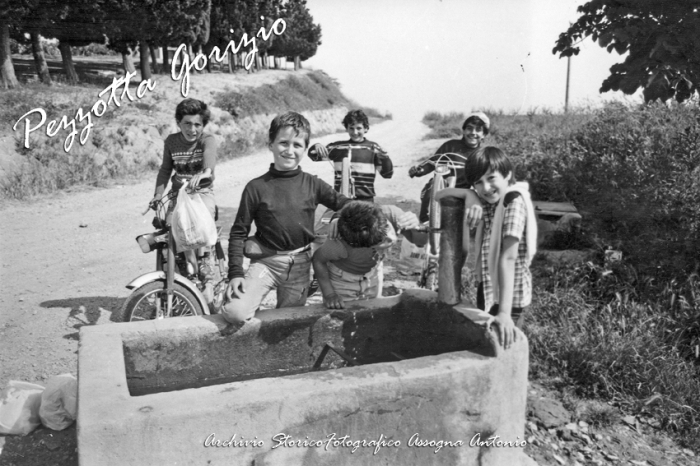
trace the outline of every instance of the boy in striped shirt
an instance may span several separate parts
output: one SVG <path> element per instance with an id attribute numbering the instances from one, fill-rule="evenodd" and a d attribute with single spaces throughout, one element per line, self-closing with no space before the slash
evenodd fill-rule
<path id="1" fill-rule="evenodd" d="M 393 163 L 387 154 L 377 143 L 367 140 L 364 135 L 369 129 L 368 118 L 362 110 L 355 110 L 349 112 L 342 120 L 350 139 L 346 141 L 339 141 L 331 143 L 327 147 L 319 143 L 315 144 L 309 151 L 309 158 L 314 161 L 332 160 L 334 164 L 335 176 L 334 190 L 341 192 L 342 168 L 342 160 L 350 154 L 351 175 L 354 185 L 354 199 L 373 203 L 376 195 L 374 184 L 377 170 L 383 178 L 391 178 L 393 174 Z"/>

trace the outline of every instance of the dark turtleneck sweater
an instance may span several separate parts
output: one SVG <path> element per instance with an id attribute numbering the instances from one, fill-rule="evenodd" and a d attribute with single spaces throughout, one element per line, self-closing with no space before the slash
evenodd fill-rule
<path id="1" fill-rule="evenodd" d="M 229 256 L 229 265 L 228 278 L 244 277 L 243 260 L 244 243 L 249 234 L 252 222 L 256 225 L 255 238 L 265 247 L 278 251 L 285 251 L 299 249 L 311 243 L 315 238 L 314 228 L 316 208 L 320 203 L 332 210 L 339 211 L 350 199 L 334 191 L 332 187 L 315 176 L 303 172 L 300 167 L 290 171 L 277 171 L 272 163 L 269 171 L 263 175 L 250 181 L 243 191 L 238 212 L 230 233 L 228 250 Z"/>

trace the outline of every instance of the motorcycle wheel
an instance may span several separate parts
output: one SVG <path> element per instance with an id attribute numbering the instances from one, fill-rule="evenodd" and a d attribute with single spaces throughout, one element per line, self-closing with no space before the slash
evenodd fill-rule
<path id="1" fill-rule="evenodd" d="M 120 321 L 125 322 L 151 320 L 155 319 L 157 310 L 156 303 L 160 303 L 161 309 L 165 310 L 167 297 L 164 280 L 146 284 L 134 290 L 124 303 L 120 311 Z M 199 303 L 193 294 L 180 284 L 175 283 L 173 292 L 172 317 L 177 317 L 203 315 L 203 311 Z"/>

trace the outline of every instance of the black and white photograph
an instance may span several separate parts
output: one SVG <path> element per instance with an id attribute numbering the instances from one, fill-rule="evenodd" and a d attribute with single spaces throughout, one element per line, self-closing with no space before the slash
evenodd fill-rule
<path id="1" fill-rule="evenodd" d="M 4 0 L 0 0 L 0 403 L 0 466 L 232 465 L 700 466 L 700 0 Z"/>

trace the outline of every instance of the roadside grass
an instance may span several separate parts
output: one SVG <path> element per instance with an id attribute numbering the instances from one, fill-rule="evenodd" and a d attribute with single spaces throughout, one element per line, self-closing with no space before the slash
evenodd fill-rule
<path id="1" fill-rule="evenodd" d="M 343 95 L 337 81 L 321 70 L 315 70 L 301 76 L 291 75 L 273 85 L 268 84 L 257 87 L 253 92 L 229 91 L 219 93 L 214 96 L 214 105 L 227 111 L 236 119 L 264 114 L 274 115 L 289 111 L 302 112 L 343 106 L 350 109 L 362 109 L 370 117 L 382 119 L 390 119 L 392 115 L 385 115 L 375 109 L 361 106 Z"/>
<path id="2" fill-rule="evenodd" d="M 530 318 L 524 328 L 530 343 L 532 376 L 543 379 L 559 378 L 579 396 L 617 402 L 633 414 L 649 413 L 657 418 L 663 428 L 677 435 L 685 445 L 700 451 L 700 325 L 700 206 L 698 202 L 700 187 L 700 109 L 693 105 L 629 105 L 610 103 L 599 109 L 584 109 L 564 116 L 545 113 L 511 116 L 494 112 L 491 134 L 485 143 L 502 147 L 516 165 L 516 179 L 529 181 L 534 200 L 573 201 L 583 216 L 584 240 L 580 242 L 595 250 L 592 260 L 574 265 L 554 265 L 538 255 L 532 265 L 534 287 Z M 426 115 L 425 121 L 441 129 L 461 126 L 464 115 Z M 589 419 L 602 425 L 614 421 L 606 409 L 592 410 Z M 604 251 L 610 247 L 622 251 L 622 261 L 612 263 L 604 261 Z"/>
<path id="3" fill-rule="evenodd" d="M 236 119 L 248 116 L 263 114 L 276 114 L 291 111 L 303 112 L 309 110 L 324 109 L 339 106 L 351 107 L 351 102 L 340 91 L 330 77 L 321 71 L 314 71 L 302 76 L 291 75 L 273 85 L 267 84 L 257 87 L 251 91 L 228 91 L 219 93 L 214 96 L 213 104 L 229 113 Z"/>

